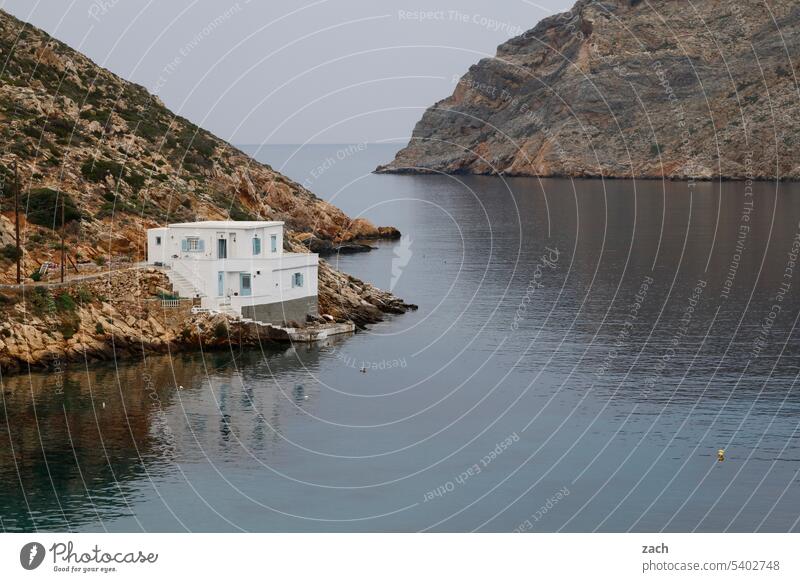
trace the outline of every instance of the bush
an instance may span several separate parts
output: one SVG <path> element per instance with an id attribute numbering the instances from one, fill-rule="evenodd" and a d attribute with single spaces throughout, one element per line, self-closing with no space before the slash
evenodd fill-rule
<path id="1" fill-rule="evenodd" d="M 52 297 L 46 287 L 35 287 L 33 291 L 28 298 L 28 302 L 31 308 L 37 315 L 41 315 L 45 313 L 52 313 L 55 309 L 55 303 Z"/>
<path id="2" fill-rule="evenodd" d="M 31 190 L 27 202 L 27 220 L 32 223 L 53 229 L 61 226 L 61 205 L 64 204 L 64 217 L 65 223 L 80 221 L 82 217 L 73 199 L 66 193 L 46 188 Z"/>
<path id="3" fill-rule="evenodd" d="M 40 271 L 34 271 L 30 276 L 30 277 L 33 281 L 37 282 L 41 280 L 41 275 Z"/>
<path id="4" fill-rule="evenodd" d="M 126 177 L 125 176 L 125 181 L 137 192 L 143 188 L 146 182 L 146 178 L 140 174 L 132 172 Z"/>
<path id="5" fill-rule="evenodd" d="M 6 259 L 11 261 L 15 261 L 22 257 L 22 250 L 17 248 L 16 245 L 8 244 L 3 247 L 0 251 L 0 256 Z"/>
<path id="6" fill-rule="evenodd" d="M 79 321 L 74 319 L 70 319 L 65 321 L 62 321 L 59 327 L 59 332 L 63 335 L 64 339 L 71 339 L 79 329 Z"/>
<path id="7" fill-rule="evenodd" d="M 215 338 L 219 339 L 223 339 L 228 337 L 228 326 L 224 322 L 220 322 L 215 325 L 214 330 L 214 334 Z"/>
<path id="8" fill-rule="evenodd" d="M 96 333 L 100 335 L 105 334 L 105 330 L 104 327 L 101 322 L 97 322 L 95 326 L 95 329 Z"/>
<path id="9" fill-rule="evenodd" d="M 116 162 L 104 160 L 87 160 L 81 167 L 81 172 L 85 179 L 95 182 L 103 182 L 107 175 L 112 175 L 117 180 L 124 177 L 124 166 Z"/>
<path id="10" fill-rule="evenodd" d="M 86 287 L 82 287 L 77 290 L 76 296 L 80 303 L 89 303 L 93 301 L 93 297 L 90 291 Z"/>
<path id="11" fill-rule="evenodd" d="M 100 255 L 94 258 L 94 260 L 95 264 L 101 267 L 105 265 L 106 261 L 105 257 L 101 255 Z"/>
<path id="12" fill-rule="evenodd" d="M 64 311 L 71 312 L 75 311 L 76 305 L 73 298 L 66 292 L 62 292 L 55 300 L 56 308 L 60 311 Z"/>
<path id="13" fill-rule="evenodd" d="M 67 120 L 57 118 L 49 120 L 46 125 L 46 130 L 54 134 L 58 137 L 62 139 L 70 138 L 74 133 L 77 138 L 78 133 L 77 129 L 73 123 Z"/>

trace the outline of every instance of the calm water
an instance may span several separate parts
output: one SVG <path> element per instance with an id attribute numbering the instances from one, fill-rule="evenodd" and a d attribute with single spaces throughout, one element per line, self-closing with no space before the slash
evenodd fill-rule
<path id="1" fill-rule="evenodd" d="M 741 184 L 573 181 L 446 176 L 412 177 L 370 175 L 370 169 L 392 157 L 393 146 L 266 147 L 256 154 L 349 212 L 402 229 L 403 241 L 382 244 L 371 254 L 342 257 L 338 266 L 420 305 L 418 312 L 392 318 L 360 334 L 318 347 L 151 358 L 147 361 L 71 372 L 61 395 L 54 393 L 55 377 L 38 375 L 4 378 L 0 438 L 0 516 L 4 530 L 215 531 L 510 531 L 518 528 L 536 531 L 783 531 L 800 529 L 798 342 L 800 275 L 790 256 L 800 220 L 800 186 L 757 184 L 750 199 Z M 726 461 L 717 462 L 717 449 L 725 449 Z"/>

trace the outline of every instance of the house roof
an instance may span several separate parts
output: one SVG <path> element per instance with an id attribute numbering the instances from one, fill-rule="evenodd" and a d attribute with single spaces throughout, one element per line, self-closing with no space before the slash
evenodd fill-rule
<path id="1" fill-rule="evenodd" d="M 178 223 L 168 225 L 171 228 L 198 228 L 221 229 L 227 230 L 242 229 L 248 230 L 253 229 L 274 226 L 280 226 L 284 225 L 284 221 L 200 221 L 196 222 Z"/>

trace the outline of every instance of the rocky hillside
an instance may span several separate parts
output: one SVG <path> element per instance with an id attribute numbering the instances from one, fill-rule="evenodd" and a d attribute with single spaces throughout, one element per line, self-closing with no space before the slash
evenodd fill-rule
<path id="1" fill-rule="evenodd" d="M 629 177 L 799 179 L 800 175 L 800 95 L 795 65 L 800 54 L 800 5 L 790 0 L 743 1 L 739 0 L 580 0 L 570 12 L 546 18 L 531 30 L 499 46 L 496 57 L 480 60 L 458 83 L 452 96 L 432 106 L 418 123 L 408 146 L 378 172 L 431 172 L 552 176 Z"/>
<path id="2" fill-rule="evenodd" d="M 306 189 L 172 112 L 142 87 L 123 80 L 57 40 L 0 10 L 0 271 L 0 284 L 15 280 L 14 189 L 18 182 L 22 209 L 23 276 L 28 276 L 46 261 L 58 262 L 61 248 L 61 200 L 65 200 L 66 244 L 70 272 L 91 270 L 143 259 L 146 229 L 171 222 L 212 219 L 260 219 L 285 220 L 290 233 L 286 245 L 296 250 L 298 244 L 324 249 L 359 239 L 394 238 L 400 234 L 391 227 L 379 229 L 364 219 L 353 220 Z M 359 285 L 353 290 L 350 278 L 326 265 L 321 269 L 321 303 L 341 318 L 349 315 L 361 324 L 377 318 L 375 311 L 393 302 L 392 310 L 398 310 L 399 302 L 375 301 L 376 294 Z"/>

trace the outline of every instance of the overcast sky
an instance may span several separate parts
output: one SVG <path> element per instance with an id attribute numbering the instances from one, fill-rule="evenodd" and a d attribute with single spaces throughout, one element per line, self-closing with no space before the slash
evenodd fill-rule
<path id="1" fill-rule="evenodd" d="M 456 80 L 479 58 L 494 55 L 497 44 L 528 29 L 545 16 L 570 9 L 573 0 L 411 0 L 407 1 L 369 0 L 0 0 L 2 8 L 50 33 L 112 71 L 159 94 L 168 107 L 234 143 L 351 143 L 406 139 L 425 108 L 452 93 Z"/>

